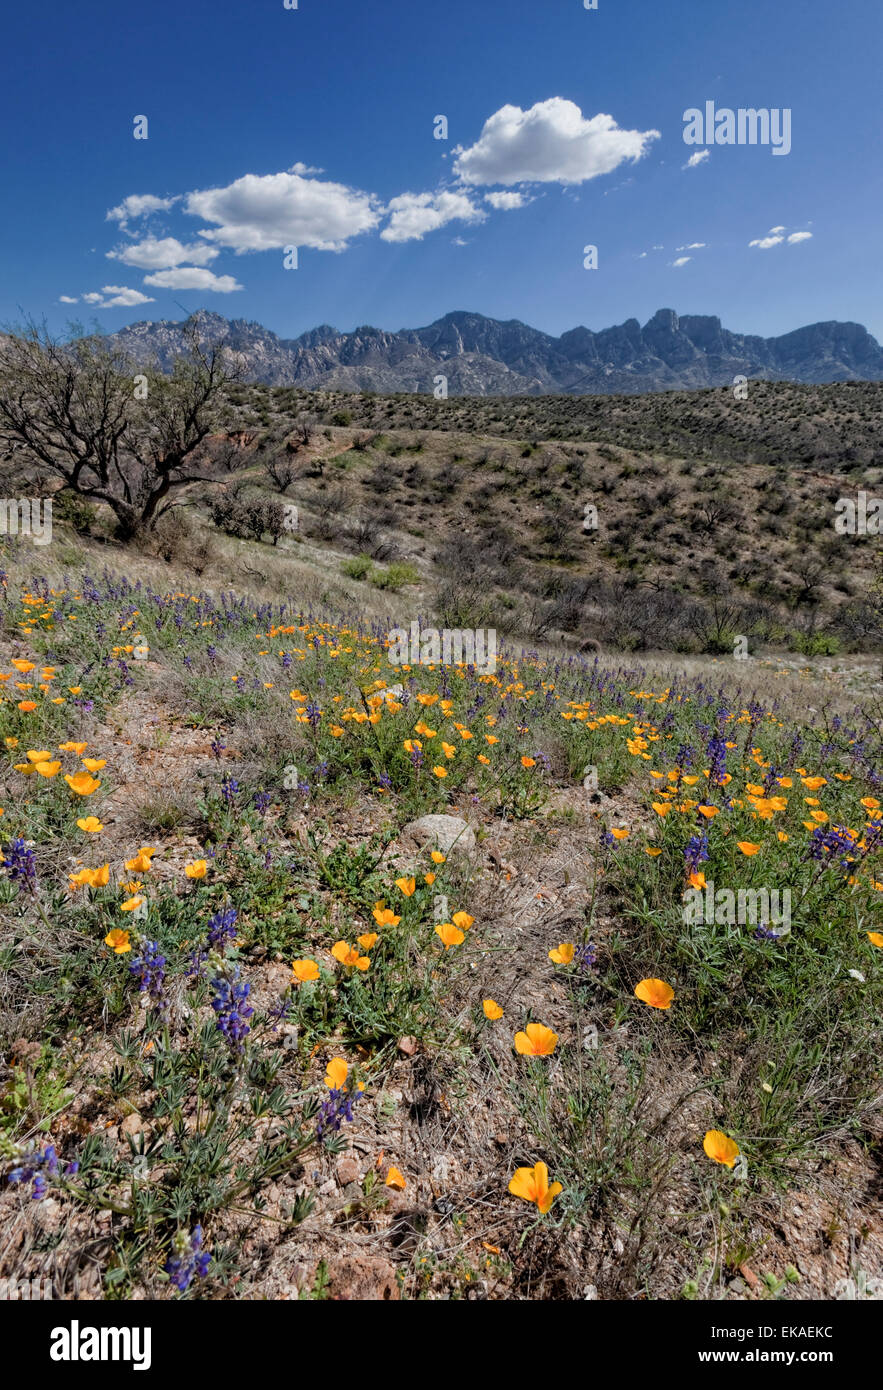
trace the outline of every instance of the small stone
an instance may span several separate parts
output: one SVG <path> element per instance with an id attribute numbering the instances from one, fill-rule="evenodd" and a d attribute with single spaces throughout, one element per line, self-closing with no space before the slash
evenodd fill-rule
<path id="1" fill-rule="evenodd" d="M 394 1267 L 382 1257 L 358 1254 L 333 1259 L 329 1262 L 328 1271 L 330 1289 L 335 1298 L 344 1301 L 398 1301 L 400 1296 Z"/>
<path id="2" fill-rule="evenodd" d="M 353 1183 L 358 1183 L 361 1175 L 360 1171 L 361 1167 L 359 1159 L 353 1154 L 346 1154 L 339 1159 L 336 1168 L 337 1179 L 343 1187 Z"/>
<path id="3" fill-rule="evenodd" d="M 136 1135 L 144 1129 L 144 1122 L 140 1115 L 134 1113 L 125 1117 L 120 1126 L 121 1133 L 125 1135 Z"/>
<path id="4" fill-rule="evenodd" d="M 403 1036 L 398 1043 L 398 1050 L 403 1056 L 410 1057 L 416 1053 L 417 1049 L 417 1040 L 415 1036 Z"/>
<path id="5" fill-rule="evenodd" d="M 468 851 L 475 847 L 475 834 L 467 822 L 459 817 L 440 814 L 429 814 L 407 824 L 402 832 L 403 835 L 409 835 L 420 844 L 428 843 L 446 854 L 457 851 Z"/>

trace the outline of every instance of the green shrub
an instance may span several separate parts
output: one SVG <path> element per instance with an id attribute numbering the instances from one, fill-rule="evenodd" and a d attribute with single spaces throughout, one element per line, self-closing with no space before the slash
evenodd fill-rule
<path id="1" fill-rule="evenodd" d="M 358 580 L 368 577 L 373 568 L 371 558 L 363 554 L 346 561 L 341 565 L 342 572 L 349 577 Z"/>

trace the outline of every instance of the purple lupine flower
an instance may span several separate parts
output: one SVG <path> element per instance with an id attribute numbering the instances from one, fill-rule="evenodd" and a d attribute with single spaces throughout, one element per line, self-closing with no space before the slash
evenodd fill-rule
<path id="1" fill-rule="evenodd" d="M 855 849 L 855 842 L 845 827 L 833 825 L 829 827 L 820 826 L 813 832 L 806 856 L 813 860 L 830 864 L 837 860 L 843 868 L 848 867 Z"/>
<path id="2" fill-rule="evenodd" d="M 693 764 L 695 755 L 692 746 L 688 744 L 682 744 L 678 749 L 675 758 L 675 764 L 677 768 L 682 770 L 690 768 Z"/>
<path id="3" fill-rule="evenodd" d="M 253 801 L 254 808 L 259 816 L 264 816 L 270 805 L 272 799 L 271 794 L 262 790 L 255 794 Z"/>
<path id="4" fill-rule="evenodd" d="M 314 700 L 309 700 L 305 707 L 305 713 L 310 724 L 313 729 L 317 728 L 321 719 L 321 711 L 318 705 Z"/>
<path id="5" fill-rule="evenodd" d="M 194 1278 L 205 1278 L 212 1258 L 209 1253 L 202 1250 L 203 1234 L 201 1226 L 196 1224 L 191 1234 L 183 1230 L 177 1232 L 172 1241 L 172 1251 L 164 1266 L 165 1272 L 169 1274 L 170 1280 L 181 1293 L 185 1292 Z"/>
<path id="6" fill-rule="evenodd" d="M 253 1015 L 254 1010 L 247 1002 L 250 991 L 250 983 L 241 981 L 238 966 L 221 963 L 216 966 L 216 972 L 209 981 L 214 994 L 211 1005 L 217 1016 L 217 1028 L 235 1051 L 242 1051 L 245 1039 L 250 1031 L 250 1025 L 245 1021 Z"/>
<path id="7" fill-rule="evenodd" d="M 232 777 L 225 777 L 222 784 L 221 791 L 223 797 L 228 807 L 232 806 L 236 796 L 240 789 L 238 781 Z"/>
<path id="8" fill-rule="evenodd" d="M 328 1096 L 320 1108 L 317 1120 L 316 1138 L 322 1139 L 326 1133 L 339 1131 L 344 1121 L 353 1122 L 352 1108 L 360 1093 L 351 1094 L 344 1088 L 330 1090 Z"/>
<path id="9" fill-rule="evenodd" d="M 23 838 L 17 837 L 8 848 L 3 860 L 3 867 L 10 880 L 32 893 L 36 893 L 37 885 L 34 849 Z"/>
<path id="10" fill-rule="evenodd" d="M 710 761 L 710 774 L 709 779 L 712 784 L 718 786 L 722 786 L 726 775 L 726 756 L 727 752 L 725 740 L 717 736 L 713 736 L 709 741 L 707 751 Z"/>
<path id="11" fill-rule="evenodd" d="M 577 968 L 580 974 L 584 974 L 596 967 L 597 948 L 594 943 L 588 942 L 578 948 L 575 953 L 573 963 Z"/>
<path id="12" fill-rule="evenodd" d="M 233 908 L 226 908 L 216 913 L 208 920 L 207 941 L 214 948 L 222 947 L 227 941 L 236 938 L 236 923 L 239 912 Z"/>
<path id="13" fill-rule="evenodd" d="M 59 1172 L 59 1162 L 55 1146 L 50 1144 L 42 1152 L 38 1149 L 19 1150 L 18 1156 L 21 1161 L 9 1174 L 7 1180 L 11 1185 L 22 1186 L 31 1185 L 31 1196 L 33 1200 L 40 1200 L 45 1194 L 50 1180 L 57 1179 Z M 63 1176 L 74 1176 L 79 1168 L 77 1161 L 66 1165 Z"/>
<path id="14" fill-rule="evenodd" d="M 708 850 L 708 838 L 706 834 L 698 834 L 691 837 L 684 851 L 685 864 L 689 873 L 696 873 L 700 864 L 707 861 L 709 857 Z"/>
<path id="15" fill-rule="evenodd" d="M 148 993 L 151 1002 L 162 1014 L 168 1010 L 168 1001 L 165 994 L 165 974 L 166 958 L 160 953 L 157 941 L 143 941 L 140 954 L 131 963 L 129 967 L 130 972 L 137 977 L 139 991 Z"/>

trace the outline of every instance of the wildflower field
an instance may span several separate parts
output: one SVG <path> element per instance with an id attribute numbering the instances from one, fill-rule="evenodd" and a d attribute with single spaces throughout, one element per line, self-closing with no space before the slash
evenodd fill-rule
<path id="1" fill-rule="evenodd" d="M 216 593 L 108 572 L 35 575 L 32 551 L 7 546 L 2 592 L 0 865 L 0 1277 L 47 1282 L 54 1298 L 316 1299 L 833 1298 L 844 1279 L 860 1290 L 883 1270 L 883 1226 L 879 1211 L 881 1005 L 883 1001 L 883 772 L 880 698 L 854 710 L 833 694 L 812 713 L 762 673 L 738 680 L 713 663 L 691 676 L 572 655 L 504 651 L 492 675 L 461 665 L 391 666 L 387 622 Z M 763 904 L 788 890 L 788 913 L 764 914 Z"/>

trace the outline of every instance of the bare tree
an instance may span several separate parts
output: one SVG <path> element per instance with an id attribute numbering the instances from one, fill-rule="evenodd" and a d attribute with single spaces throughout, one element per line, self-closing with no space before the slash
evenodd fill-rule
<path id="1" fill-rule="evenodd" d="M 0 442 L 7 444 L 16 460 L 41 467 L 76 494 L 106 503 L 116 516 L 119 537 L 129 539 L 141 528 L 152 528 L 175 503 L 174 497 L 188 484 L 211 481 L 206 439 L 218 426 L 225 389 L 235 377 L 219 345 L 203 344 L 196 323 L 185 324 L 183 353 L 166 376 L 153 366 L 140 368 L 118 348 L 95 333 L 65 343 L 51 337 L 45 325 L 30 323 L 0 339 Z"/>

